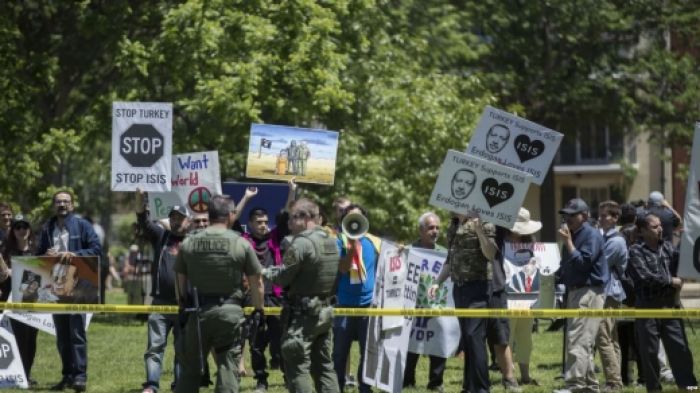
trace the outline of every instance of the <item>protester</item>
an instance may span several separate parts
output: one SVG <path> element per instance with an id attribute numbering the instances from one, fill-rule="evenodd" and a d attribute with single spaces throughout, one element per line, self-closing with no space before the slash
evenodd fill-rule
<path id="1" fill-rule="evenodd" d="M 498 259 L 506 259 L 518 265 L 522 263 L 523 269 L 529 269 L 531 265 L 532 253 L 522 253 L 523 249 L 530 251 L 534 245 L 534 234 L 538 232 L 542 226 L 541 222 L 532 220 L 529 211 L 524 208 L 520 208 L 516 222 L 511 230 L 499 227 L 496 238 L 499 250 Z M 537 381 L 530 376 L 530 362 L 532 351 L 532 335 L 534 318 L 509 318 L 510 335 L 508 344 L 514 351 L 514 361 L 518 364 L 521 376 L 521 385 L 538 385 Z M 527 293 L 539 291 L 537 267 L 534 268 L 535 279 L 526 280 L 532 276 L 523 272 L 511 272 L 509 291 L 512 297 L 514 293 Z M 516 285 L 521 274 L 523 275 L 522 285 Z M 517 256 L 525 254 L 526 260 L 520 261 Z"/>
<path id="2" fill-rule="evenodd" d="M 1 247 L 6 237 L 9 232 L 12 221 L 13 213 L 12 209 L 10 205 L 4 202 L 0 202 L 0 247 Z"/>
<path id="3" fill-rule="evenodd" d="M 665 199 L 662 193 L 658 191 L 654 191 L 650 193 L 647 205 L 646 212 L 654 214 L 660 219 L 663 230 L 663 240 L 674 241 L 673 235 L 675 230 L 681 226 L 682 222 L 681 216 L 676 211 Z"/>
<path id="4" fill-rule="evenodd" d="M 609 271 L 603 248 L 604 244 L 603 236 L 594 228 L 588 224 L 589 208 L 583 199 L 575 198 L 567 202 L 564 208 L 559 211 L 565 222 L 559 230 L 559 235 L 564 244 L 560 270 L 561 279 L 567 290 L 566 307 L 572 309 L 602 309 L 605 301 L 604 285 L 609 281 Z M 600 318 L 585 317 L 569 318 L 567 324 L 565 373 L 564 377 L 566 387 L 555 392 L 599 391 L 599 384 L 594 370 L 593 359 L 594 342 L 600 323 Z"/>
<path id="5" fill-rule="evenodd" d="M 446 248 L 436 243 L 440 233 L 440 219 L 434 212 L 425 212 L 420 217 L 418 221 L 419 239 L 414 242 L 411 247 L 428 249 L 432 249 L 445 252 Z M 443 381 L 443 377 L 446 366 L 447 358 L 430 355 L 429 372 L 429 379 L 426 389 L 433 391 L 444 392 Z M 403 387 L 415 386 L 416 382 L 415 377 L 415 371 L 419 356 L 418 354 L 408 351 L 406 359 L 406 365 L 404 370 Z"/>
<path id="6" fill-rule="evenodd" d="M 309 373 L 313 380 L 316 392 L 332 393 L 340 391 L 331 359 L 331 340 L 332 310 L 330 301 L 333 294 L 333 288 L 338 271 L 339 259 L 335 238 L 324 231 L 320 224 L 320 212 L 317 204 L 310 200 L 303 198 L 293 204 L 290 214 L 289 227 L 295 237 L 284 256 L 284 264 L 280 266 L 270 266 L 264 269 L 264 276 L 276 285 L 288 288 L 287 297 L 288 301 L 284 304 L 282 317 L 283 325 L 282 352 L 284 360 L 284 369 L 289 390 L 295 393 L 310 393 L 314 391 L 309 380 Z"/>
<path id="7" fill-rule="evenodd" d="M 626 298 L 626 294 L 621 281 L 625 275 L 628 257 L 627 244 L 625 237 L 616 227 L 621 213 L 619 205 L 614 201 L 603 201 L 598 207 L 600 229 L 604 239 L 604 252 L 610 273 L 608 281 L 605 285 L 605 298 L 604 309 L 618 309 Z M 620 391 L 623 387 L 620 362 L 621 353 L 615 319 L 607 317 L 602 319 L 596 338 L 596 346 L 600 354 L 602 365 L 606 380 L 605 391 Z"/>
<path id="8" fill-rule="evenodd" d="M 448 255 L 436 283 L 429 289 L 429 297 L 434 298 L 439 286 L 450 276 L 453 282 L 453 295 L 456 308 L 487 308 L 492 286 L 492 268 L 491 261 L 495 258 L 497 251 L 495 240 L 495 228 L 493 224 L 482 222 L 477 213 L 473 212 L 466 216 L 458 215 L 453 218 L 448 233 Z M 488 322 L 486 318 L 459 318 L 461 334 L 465 350 L 462 389 L 462 393 L 484 393 L 490 390 L 486 344 L 486 330 Z"/>
<path id="9" fill-rule="evenodd" d="M 191 216 L 190 222 L 192 226 L 191 230 L 199 230 L 207 228 L 209 225 L 209 220 L 208 213 L 206 212 L 204 213 L 196 213 L 192 214 L 192 218 Z"/>
<path id="10" fill-rule="evenodd" d="M 377 262 L 380 244 L 375 237 L 366 234 L 357 239 L 351 239 L 346 233 L 339 233 L 337 241 L 341 257 L 337 290 L 337 307 L 360 308 L 368 308 L 372 303 L 376 274 Z M 360 393 L 371 392 L 370 386 L 363 382 L 361 377 L 363 367 L 369 317 L 365 316 L 338 316 L 333 319 L 333 360 L 340 390 L 344 389 L 345 383 L 346 365 L 352 342 L 358 340 L 360 349 L 360 358 L 357 371 Z M 341 222 L 349 214 L 360 214 L 369 220 L 366 210 L 357 204 L 350 204 L 345 208 L 341 217 Z"/>
<path id="11" fill-rule="evenodd" d="M 11 270 L 13 256 L 30 256 L 36 254 L 36 242 L 30 223 L 25 215 L 19 214 L 15 217 L 2 248 L 2 258 L 0 262 L 4 267 L 0 273 L 1 287 L 0 301 L 6 302 L 12 290 Z M 29 386 L 36 386 L 37 382 L 30 376 L 36 353 L 37 329 L 14 319 L 10 319 L 11 324 Z M 29 302 L 37 301 L 39 281 L 31 281 L 24 290 L 22 298 L 14 301 Z"/>
<path id="12" fill-rule="evenodd" d="M 262 316 L 263 290 L 261 267 L 250 244 L 229 229 L 234 219 L 234 203 L 226 197 L 218 195 L 211 198 L 208 204 L 210 226 L 190 236 L 183 243 L 176 258 L 177 285 L 181 310 L 194 306 L 193 296 L 198 295 L 199 311 L 186 314 L 187 320 L 184 334 L 183 351 L 177 355 L 182 358 L 182 375 L 175 388 L 176 393 L 198 392 L 207 354 L 214 348 L 218 368 L 215 391 L 238 392 L 239 388 L 238 364 L 241 353 L 241 328 L 244 318 L 242 306 L 244 294 L 243 279 L 244 274 L 249 282 L 255 313 Z"/>
<path id="13" fill-rule="evenodd" d="M 637 220 L 637 226 L 641 242 L 632 246 L 629 251 L 630 273 L 635 283 L 635 307 L 642 309 L 647 308 L 656 309 L 679 307 L 676 294 L 682 287 L 683 282 L 677 275 L 679 259 L 678 251 L 663 235 L 663 226 L 659 217 L 652 213 L 648 213 L 643 217 Z M 661 384 L 658 355 L 660 339 L 671 355 L 669 360 L 677 386 L 682 391 L 698 390 L 697 381 L 693 371 L 693 359 L 686 336 L 683 322 L 680 318 L 674 319 L 650 319 L 640 318 L 635 320 L 635 326 L 647 390 L 649 392 L 661 391 Z"/>
<path id="14" fill-rule="evenodd" d="M 172 207 L 169 213 L 170 230 L 167 230 L 150 220 L 150 216 L 146 208 L 144 193 L 139 190 L 136 194 L 136 212 L 138 224 L 145 238 L 151 242 L 154 252 L 151 269 L 151 275 L 152 283 L 151 287 L 152 305 L 177 305 L 176 288 L 176 275 L 174 269 L 175 261 L 190 224 L 188 210 L 183 206 L 177 205 Z M 144 355 L 146 381 L 142 384 L 144 393 L 154 393 L 159 391 L 162 366 L 168 336 L 172 330 L 174 342 L 178 340 L 180 333 L 177 321 L 177 315 L 171 314 L 151 313 L 148 318 L 147 337 L 148 335 L 147 349 Z M 180 375 L 180 366 L 177 358 L 174 358 L 174 379 L 170 388 L 177 386 Z"/>
<path id="15" fill-rule="evenodd" d="M 57 191 L 52 198 L 55 215 L 46 224 L 42 230 L 37 255 L 58 256 L 67 261 L 74 256 L 101 256 L 101 250 L 99 240 L 90 223 L 73 215 L 73 195 L 68 191 Z M 85 391 L 87 382 L 87 336 L 85 331 L 86 319 L 86 314 L 54 314 L 53 318 L 56 334 L 57 346 L 62 364 L 62 380 L 51 388 L 52 391 L 60 391 L 71 387 L 78 392 Z"/>

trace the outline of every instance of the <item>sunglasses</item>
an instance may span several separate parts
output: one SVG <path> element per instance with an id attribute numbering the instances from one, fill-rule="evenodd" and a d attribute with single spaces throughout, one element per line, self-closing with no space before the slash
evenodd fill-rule
<path id="1" fill-rule="evenodd" d="M 16 225 L 14 228 L 14 229 L 19 230 L 29 230 L 30 228 L 30 226 L 26 225 Z"/>

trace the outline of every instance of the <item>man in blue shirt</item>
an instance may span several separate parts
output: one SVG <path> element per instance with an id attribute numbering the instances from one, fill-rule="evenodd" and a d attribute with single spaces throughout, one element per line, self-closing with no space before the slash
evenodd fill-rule
<path id="1" fill-rule="evenodd" d="M 604 251 L 604 240 L 600 232 L 588 224 L 589 208 L 582 199 L 576 198 L 569 201 L 559 212 L 565 222 L 559 231 L 559 235 L 564 244 L 559 274 L 567 289 L 567 309 L 603 309 L 605 297 L 604 285 L 608 282 L 610 273 Z M 594 370 L 593 359 L 594 342 L 600 325 L 600 318 L 579 318 L 568 319 L 567 326 L 565 380 L 566 388 L 554 392 L 563 393 L 585 391 L 599 392 L 599 384 Z"/>
<path id="2" fill-rule="evenodd" d="M 101 248 L 99 239 L 90 223 L 73 215 L 73 195 L 67 191 L 59 191 L 53 195 L 53 204 L 56 215 L 42 229 L 37 255 L 57 256 L 66 259 L 76 256 L 101 256 Z M 71 386 L 76 392 L 86 391 L 87 373 L 87 338 L 85 330 L 86 314 L 54 314 L 53 318 L 56 332 L 57 347 L 62 361 L 62 380 L 49 390 L 60 391 Z"/>
<path id="3" fill-rule="evenodd" d="M 337 292 L 337 301 L 338 307 L 359 308 L 369 307 L 372 301 L 376 274 L 376 267 L 378 256 L 378 245 L 371 235 L 365 235 L 357 239 L 349 239 L 345 233 L 338 233 L 338 244 L 341 256 Z M 367 316 L 357 317 L 340 316 L 333 319 L 333 335 L 334 343 L 332 355 L 340 389 L 342 392 L 345 385 L 345 375 L 347 358 L 353 341 L 358 340 L 360 347 L 360 361 L 358 367 L 358 379 L 361 381 L 369 318 Z M 367 213 L 360 205 L 351 204 L 344 209 L 341 220 L 350 213 L 358 213 L 367 218 Z M 362 393 L 372 392 L 370 386 L 362 382 L 358 390 Z"/>

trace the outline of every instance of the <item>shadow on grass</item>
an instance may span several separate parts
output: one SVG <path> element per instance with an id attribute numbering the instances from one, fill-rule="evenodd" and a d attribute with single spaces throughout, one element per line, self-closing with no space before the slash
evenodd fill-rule
<path id="1" fill-rule="evenodd" d="M 147 322 L 148 318 L 148 314 L 95 314 L 93 317 L 92 322 L 99 323 L 122 326 L 138 326 L 143 325 Z"/>

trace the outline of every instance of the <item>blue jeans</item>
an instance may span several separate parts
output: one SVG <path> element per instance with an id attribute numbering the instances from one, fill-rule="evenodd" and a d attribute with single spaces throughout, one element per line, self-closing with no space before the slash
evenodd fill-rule
<path id="1" fill-rule="evenodd" d="M 149 315 L 148 324 L 148 339 L 147 350 L 144 355 L 146 374 L 146 381 L 143 385 L 144 388 L 149 387 L 158 390 L 162 367 L 162 362 L 167 342 L 168 333 L 172 330 L 174 338 L 174 342 L 178 340 L 180 330 L 177 320 L 177 315 L 173 314 L 163 314 L 153 313 Z M 174 379 L 173 386 L 180 377 L 180 367 L 175 356 L 174 363 Z"/>
<path id="2" fill-rule="evenodd" d="M 62 377 L 64 381 L 81 382 L 87 382 L 87 340 L 85 328 L 86 318 L 86 314 L 54 314 L 53 319 L 56 333 L 57 347 L 62 363 Z"/>
<path id="3" fill-rule="evenodd" d="M 332 357 L 341 393 L 344 390 L 346 366 L 349 352 L 353 341 L 358 340 L 360 348 L 360 359 L 358 367 L 357 378 L 360 383 L 359 390 L 362 393 L 372 392 L 370 386 L 362 381 L 362 374 L 367 336 L 369 317 L 356 317 L 340 316 L 333 319 L 333 350 Z M 341 308 L 347 306 L 337 306 Z"/>

